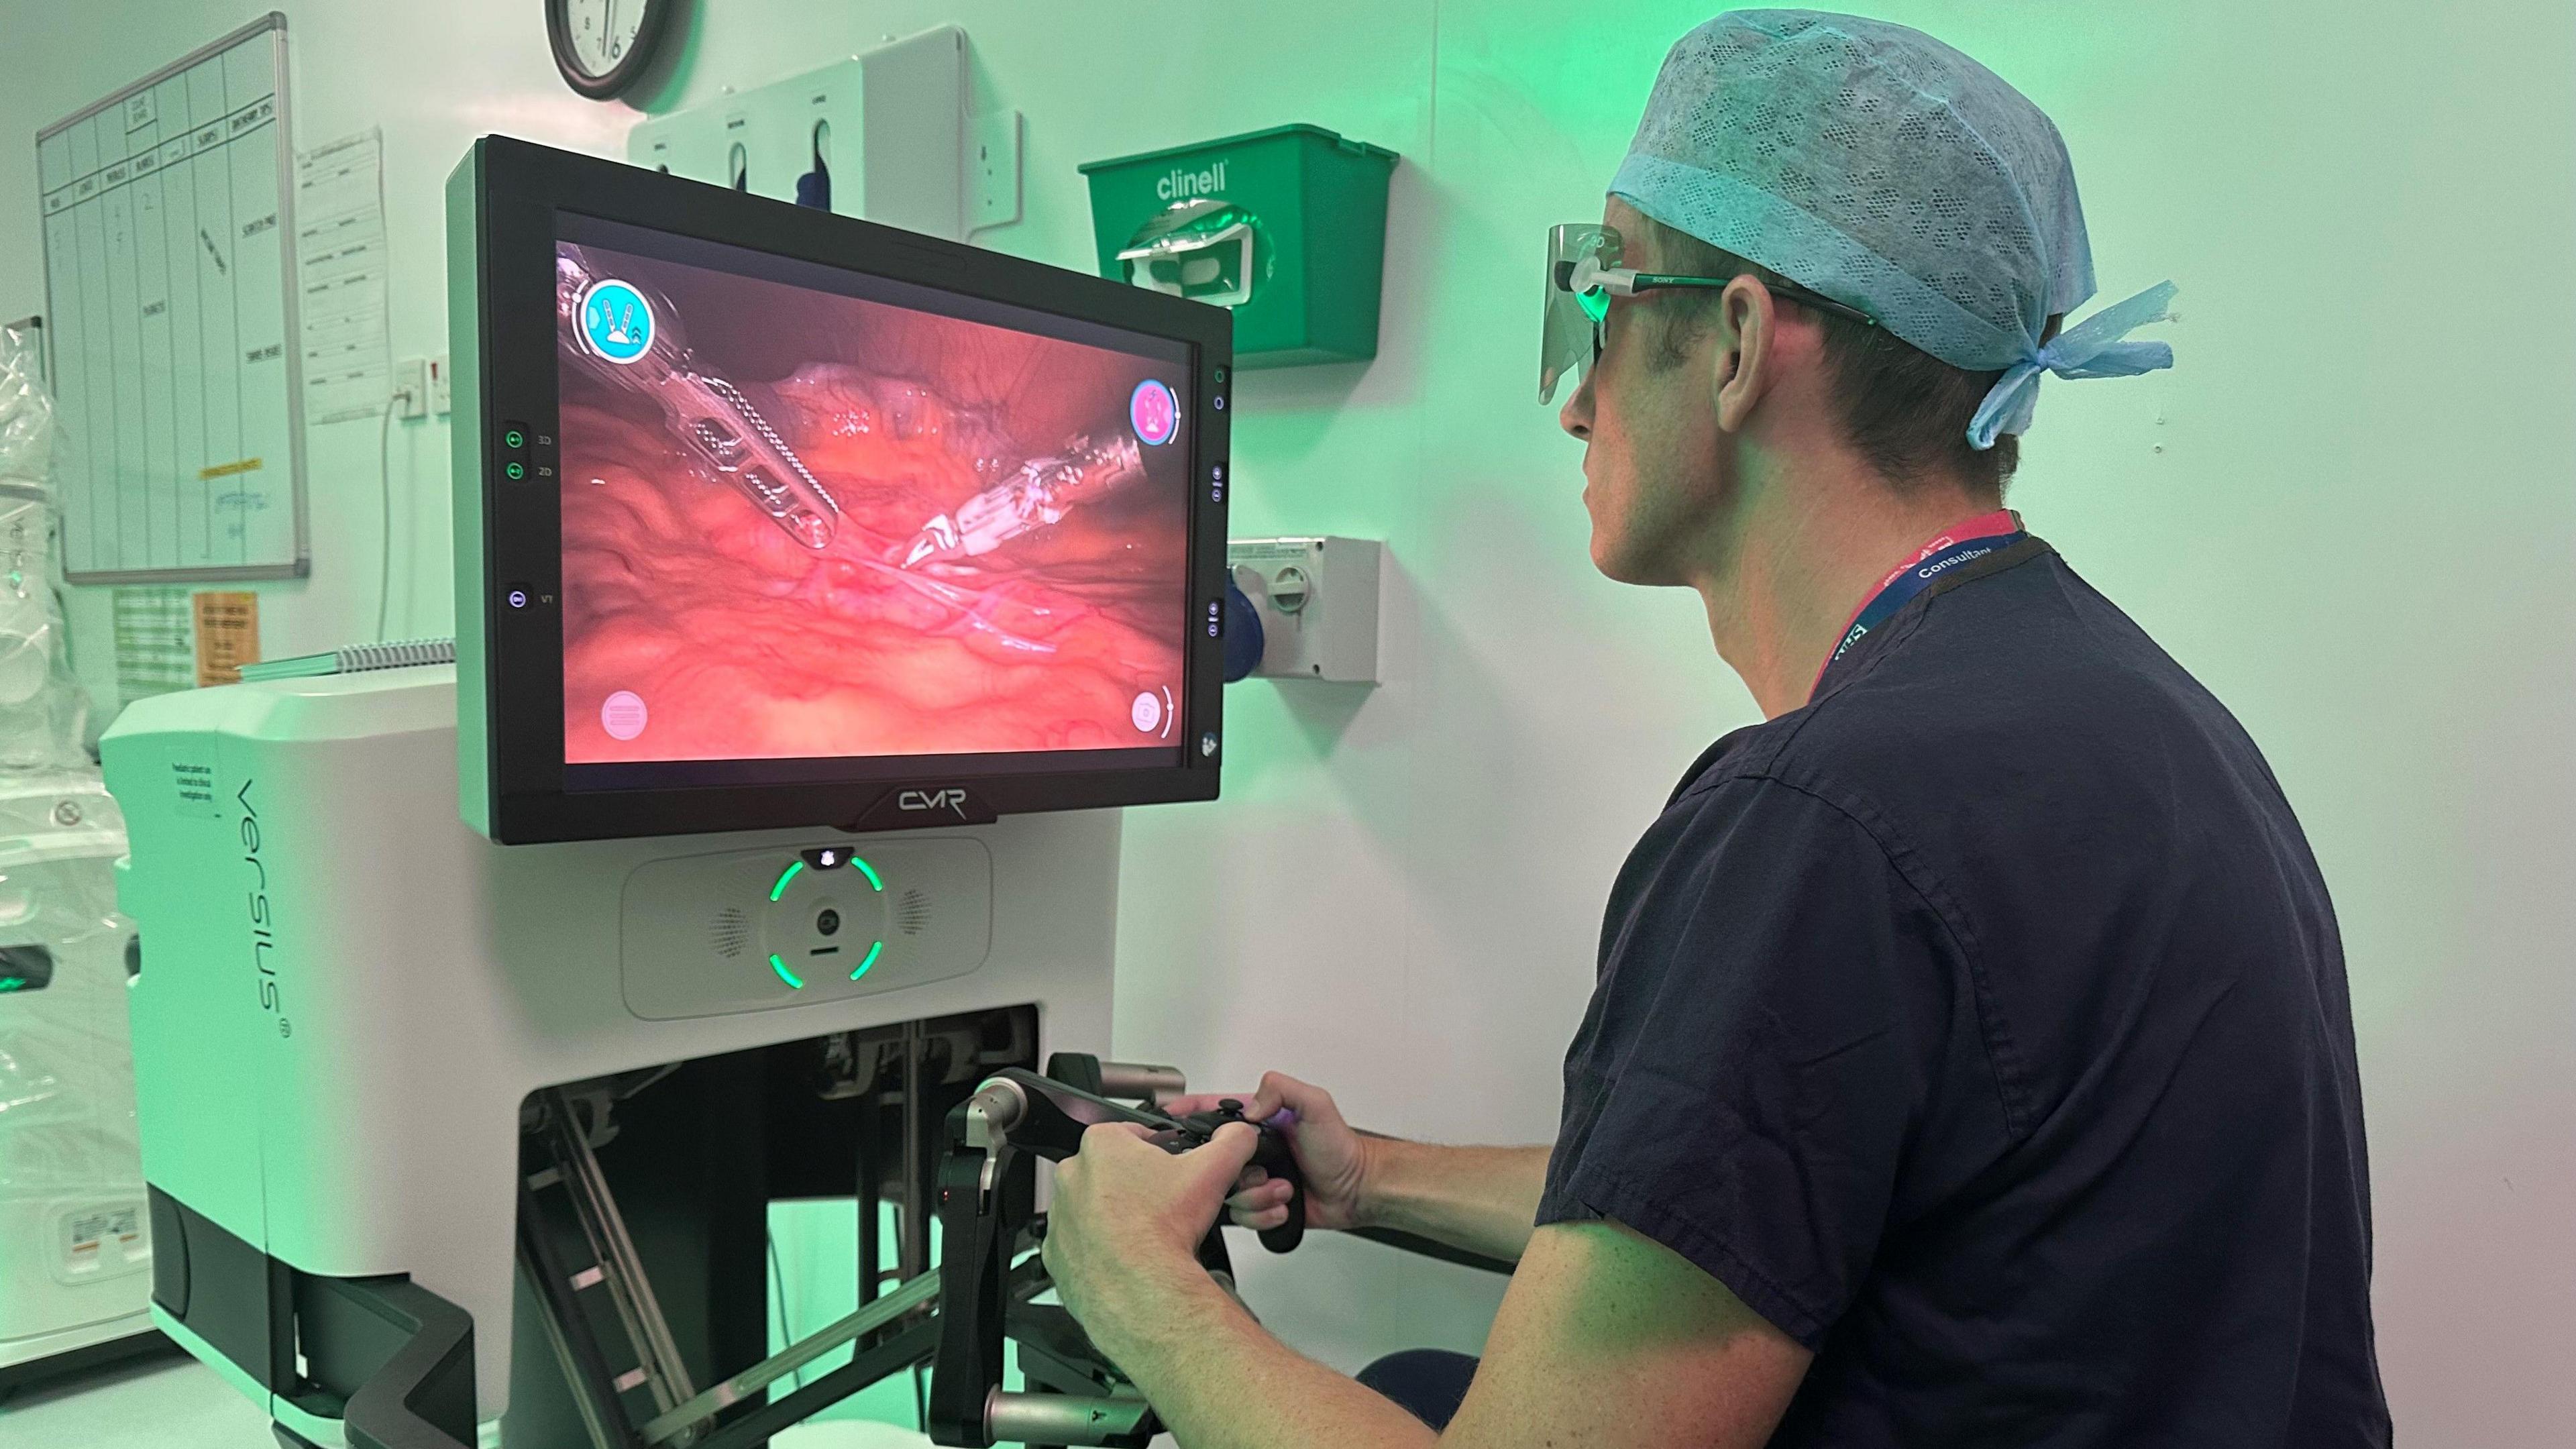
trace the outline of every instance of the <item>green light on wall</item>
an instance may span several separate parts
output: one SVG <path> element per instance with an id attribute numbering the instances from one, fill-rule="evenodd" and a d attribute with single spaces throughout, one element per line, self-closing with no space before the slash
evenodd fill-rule
<path id="1" fill-rule="evenodd" d="M 885 943 L 880 940 L 875 942 L 858 967 L 850 973 L 850 980 L 855 981 L 864 976 L 880 957 Z"/>
<path id="2" fill-rule="evenodd" d="M 792 989 L 804 989 L 805 983 L 788 968 L 779 954 L 773 953 L 767 958 L 775 974 Z"/>
<path id="3" fill-rule="evenodd" d="M 789 884 L 806 867 L 801 859 L 789 864 L 774 884 L 769 894 L 769 898 L 772 903 L 777 903 L 782 897 Z"/>
<path id="4" fill-rule="evenodd" d="M 853 856 L 850 863 L 868 879 L 874 889 L 880 892 L 884 889 L 882 879 L 872 866 L 864 859 Z"/>

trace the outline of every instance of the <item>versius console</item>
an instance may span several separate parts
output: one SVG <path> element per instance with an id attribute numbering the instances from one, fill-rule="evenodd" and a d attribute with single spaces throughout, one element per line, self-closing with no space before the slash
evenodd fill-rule
<path id="1" fill-rule="evenodd" d="M 1093 1111 L 1152 1122 L 1182 1149 L 1214 1128 L 1152 1113 L 1177 1073 L 1107 1064 L 1121 806 L 1214 797 L 1219 775 L 1229 329 L 1224 312 L 1140 289 L 638 169 L 491 137 L 475 145 L 449 183 L 458 661 L 165 694 L 127 709 L 103 747 L 133 841 L 120 897 L 143 942 L 131 998 L 158 1324 L 266 1407 L 288 1444 L 745 1446 L 956 1339 L 935 1377 L 941 1437 L 976 1444 L 1044 1422 L 1050 1443 L 1126 1442 L 1148 1416 L 1066 1319 L 1035 1307 L 1036 1160 L 1073 1150 L 1059 1129 Z M 776 1353 L 768 1332 L 767 1211 L 780 1199 L 850 1199 L 859 1263 L 849 1318 Z M 971 1156 L 999 1185 L 947 1228 L 951 1271 L 933 1259 L 942 1177 Z M 1001 1336 L 1024 1338 L 1019 1391 L 999 1379 Z"/>

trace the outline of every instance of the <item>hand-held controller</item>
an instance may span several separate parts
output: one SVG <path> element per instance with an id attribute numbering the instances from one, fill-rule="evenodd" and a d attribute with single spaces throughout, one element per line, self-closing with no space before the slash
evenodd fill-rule
<path id="1" fill-rule="evenodd" d="M 1223 1098 L 1216 1110 L 1180 1118 L 1173 1132 L 1156 1135 L 1156 1141 L 1174 1154 L 1206 1144 L 1225 1125 L 1238 1122 L 1253 1128 L 1260 1137 L 1250 1164 L 1262 1168 L 1271 1178 L 1289 1181 L 1291 1188 L 1286 1221 L 1278 1227 L 1260 1230 L 1257 1235 L 1264 1248 L 1277 1254 L 1292 1251 L 1300 1244 L 1306 1224 L 1307 1202 L 1306 1186 L 1284 1126 L 1269 1122 L 1256 1122 L 1246 1116 L 1240 1100 Z"/>

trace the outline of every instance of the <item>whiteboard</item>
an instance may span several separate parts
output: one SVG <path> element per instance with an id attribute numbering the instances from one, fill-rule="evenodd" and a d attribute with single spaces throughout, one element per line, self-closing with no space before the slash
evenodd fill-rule
<path id="1" fill-rule="evenodd" d="M 38 168 L 58 444 L 55 467 L 66 577 L 75 584 L 289 577 L 307 573 L 301 361 L 293 257 L 293 156 L 288 123 L 286 17 L 273 13 L 37 133 Z"/>

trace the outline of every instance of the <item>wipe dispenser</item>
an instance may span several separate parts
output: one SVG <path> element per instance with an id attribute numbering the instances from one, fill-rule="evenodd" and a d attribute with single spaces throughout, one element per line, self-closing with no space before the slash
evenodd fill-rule
<path id="1" fill-rule="evenodd" d="M 1102 275 L 1233 310 L 1236 366 L 1246 369 L 1363 360 L 1376 353 L 1389 181 L 1397 153 L 1311 125 L 1291 124 L 1228 138 L 1083 164 L 1090 187 L 1098 260 Z"/>

